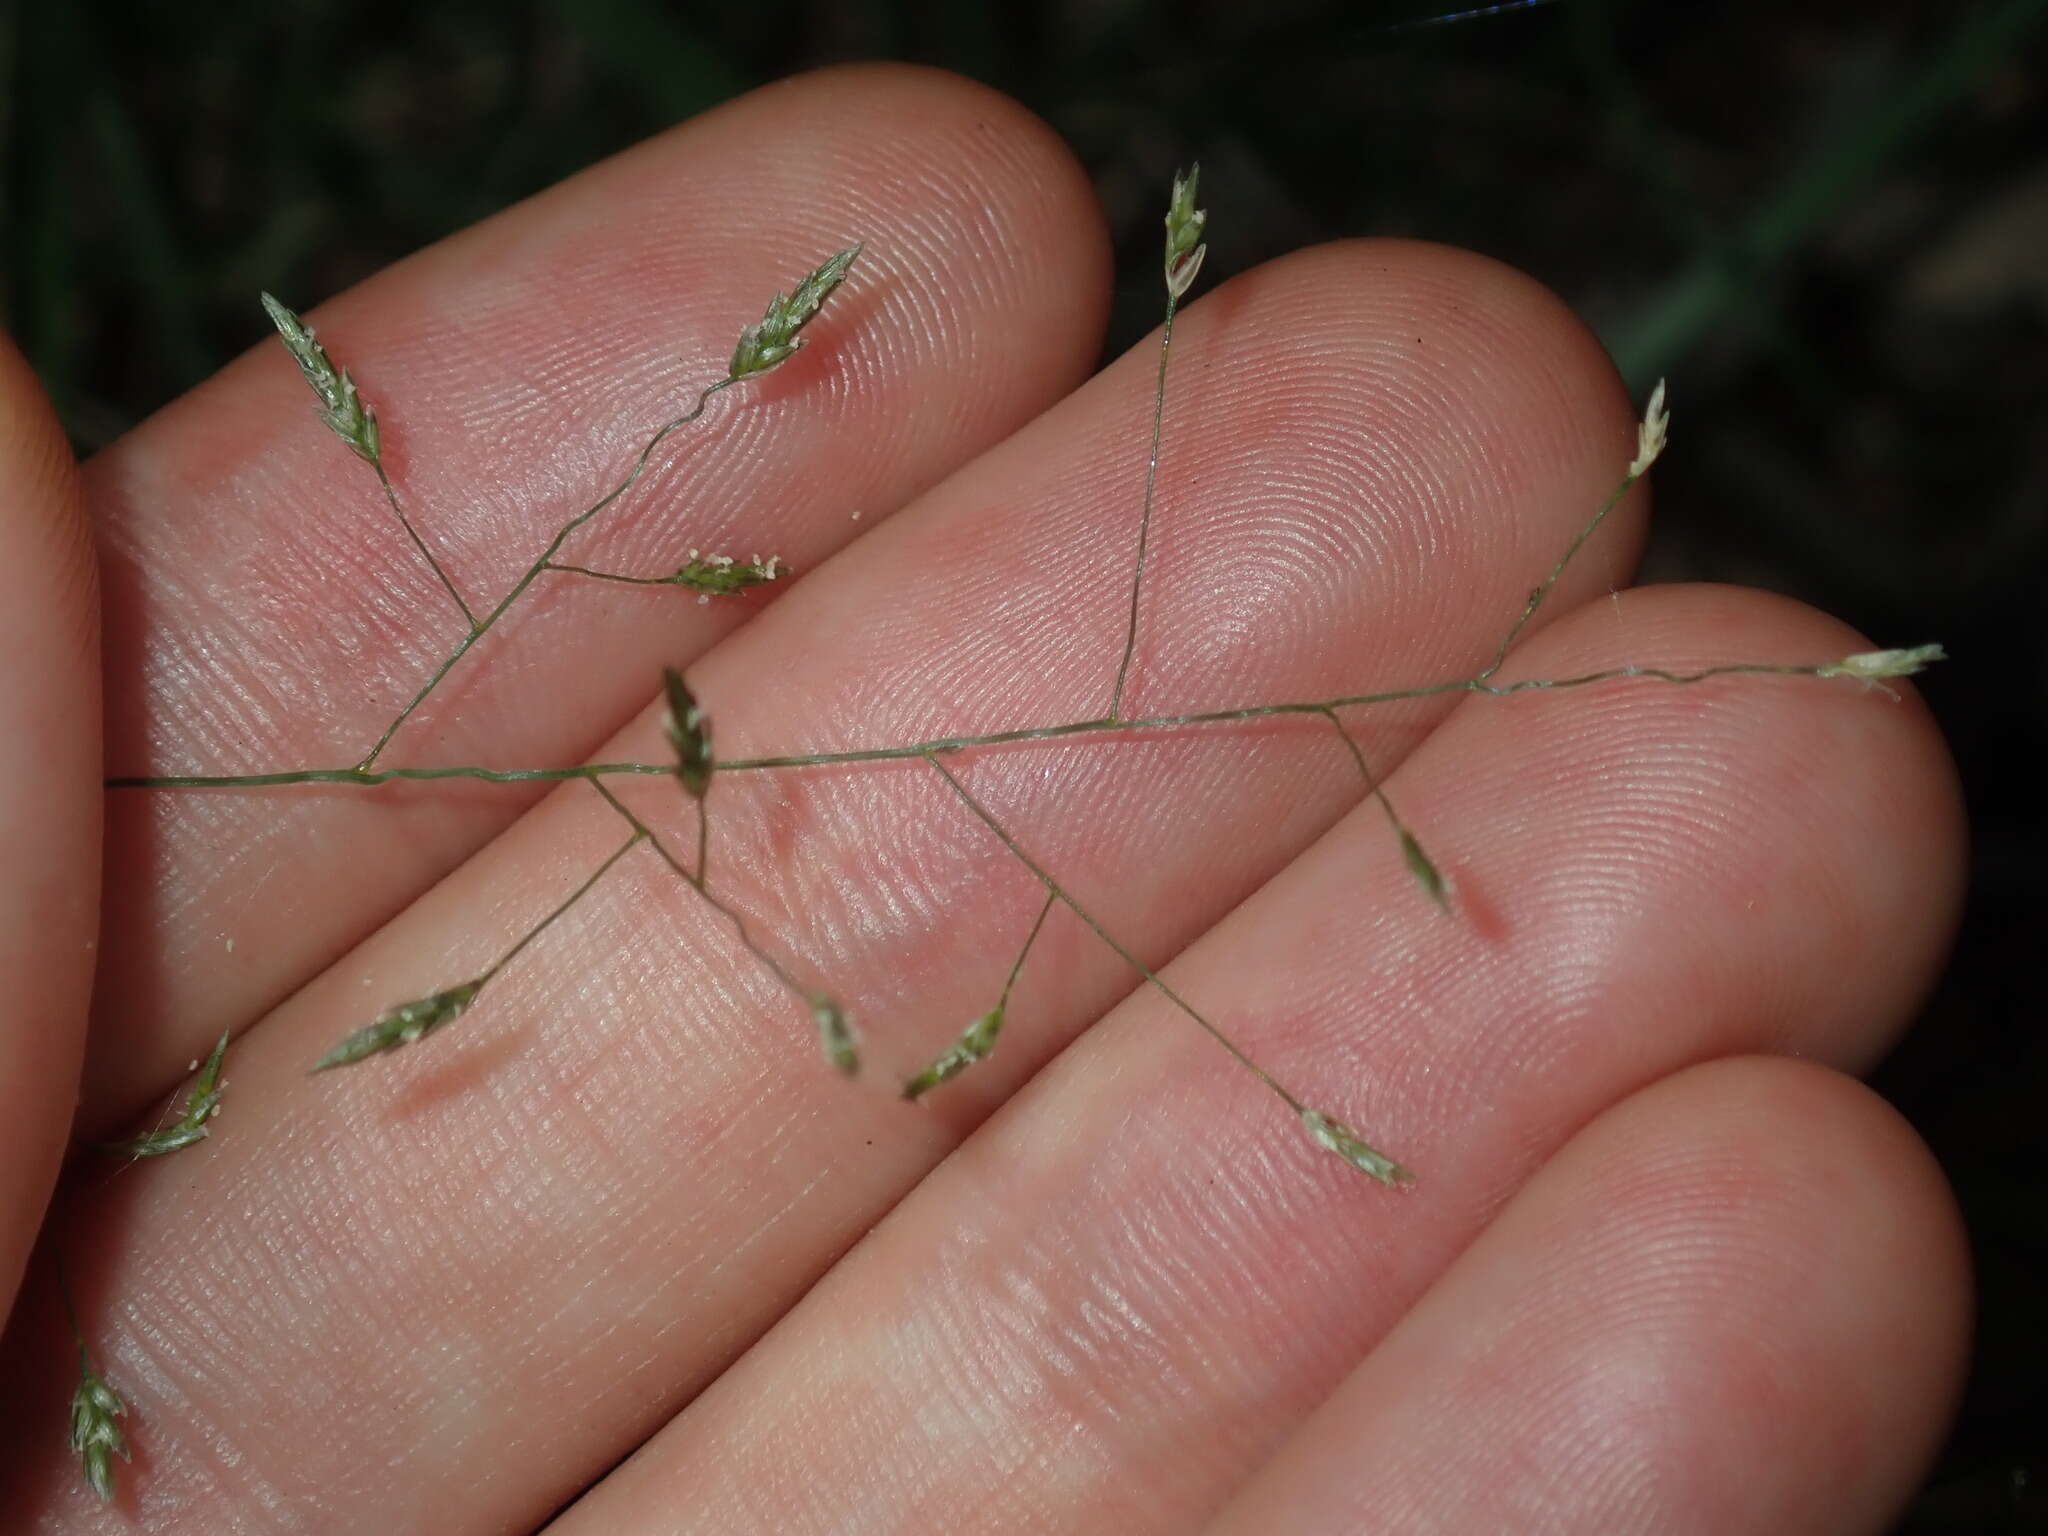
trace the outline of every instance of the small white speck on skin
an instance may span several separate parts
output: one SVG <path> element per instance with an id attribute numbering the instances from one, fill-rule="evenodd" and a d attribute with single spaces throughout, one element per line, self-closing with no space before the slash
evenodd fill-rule
<path id="1" fill-rule="evenodd" d="M 188 1062 L 188 1072 L 196 1072 L 200 1064 L 196 1058 Z"/>
<path id="2" fill-rule="evenodd" d="M 236 946 L 236 940 L 231 936 L 225 939 L 225 952 L 231 955 L 234 951 Z"/>
<path id="3" fill-rule="evenodd" d="M 850 520 L 855 521 L 859 521 L 862 516 L 862 511 L 857 509 L 850 512 Z"/>

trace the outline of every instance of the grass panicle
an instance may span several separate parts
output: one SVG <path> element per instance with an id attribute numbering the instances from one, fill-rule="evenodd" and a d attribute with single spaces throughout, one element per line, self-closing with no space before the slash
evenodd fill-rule
<path id="1" fill-rule="evenodd" d="M 472 980 L 396 1006 L 338 1042 L 310 1070 L 322 1072 L 416 1043 L 465 1015 L 490 981 L 642 843 L 732 927 L 738 940 L 809 1015 L 828 1066 L 849 1078 L 861 1070 L 861 1044 L 838 997 L 800 981 L 797 969 L 756 938 L 744 916 L 711 887 L 708 868 L 713 778 L 827 765 L 923 760 L 963 807 L 1044 890 L 1044 900 L 996 1000 L 901 1088 L 914 1101 L 990 1057 L 1008 1021 L 1013 990 L 1054 907 L 1062 905 L 1159 995 L 1283 1103 L 1316 1145 L 1383 1185 L 1405 1188 L 1415 1175 L 1343 1120 L 1308 1104 L 1104 925 L 946 762 L 961 751 L 1071 738 L 1118 744 L 1163 731 L 1230 727 L 1287 716 L 1321 715 L 1335 728 L 1358 771 L 1365 795 L 1379 804 L 1412 881 L 1438 909 L 1450 911 L 1450 884 L 1391 802 L 1339 711 L 1403 700 L 1474 694 L 1490 697 L 1627 682 L 1683 686 L 1736 675 L 1850 679 L 1878 687 L 1943 658 L 1940 646 L 1873 651 L 1818 663 L 1735 662 L 1685 672 L 1633 663 L 1575 676 L 1494 680 L 1522 633 L 1607 516 L 1664 452 L 1670 435 L 1665 386 L 1658 383 L 1638 427 L 1635 457 L 1504 631 L 1489 663 L 1473 674 L 1324 699 L 1256 702 L 1193 714 L 1128 715 L 1124 706 L 1137 648 L 1149 540 L 1155 508 L 1175 316 L 1206 257 L 1207 212 L 1199 206 L 1199 168 L 1174 179 L 1165 217 L 1164 304 L 1143 496 L 1134 541 L 1124 641 L 1107 710 L 1087 718 L 916 742 L 721 761 L 714 756 L 710 717 L 677 668 L 662 672 L 663 728 L 672 760 L 522 768 L 478 764 L 382 769 L 378 760 L 393 737 L 475 643 L 547 571 L 724 596 L 776 580 L 788 572 L 777 557 L 747 560 L 697 553 L 667 576 L 636 577 L 556 560 L 567 539 L 630 491 L 667 435 L 698 419 L 717 392 L 777 368 L 806 344 L 802 333 L 845 279 L 862 247 L 842 249 L 769 304 L 761 320 L 743 328 L 724 377 L 698 391 L 693 405 L 649 435 L 623 479 L 562 525 L 510 592 L 479 619 L 463 604 L 470 628 L 361 758 L 350 766 L 227 776 L 179 775 L 110 780 L 112 786 L 174 788 L 331 784 L 367 788 L 391 782 L 468 778 L 500 783 L 585 780 L 629 834 L 586 880 Z M 320 401 L 329 426 L 374 467 L 395 512 L 431 564 L 384 473 L 375 415 L 298 317 L 266 295 L 264 305 Z M 93 1369 L 80 1336 L 81 1382 L 72 1408 L 72 1444 L 96 1493 L 112 1496 L 111 1456 L 126 1455 L 120 1397 Z M 605 781 L 625 774 L 675 777 L 696 814 L 696 862 L 689 866 Z M 158 1155 L 201 1140 L 219 1107 L 224 1034 L 172 1125 L 115 1148 L 136 1157 Z M 459 605 L 462 599 L 437 563 L 436 572 Z"/>

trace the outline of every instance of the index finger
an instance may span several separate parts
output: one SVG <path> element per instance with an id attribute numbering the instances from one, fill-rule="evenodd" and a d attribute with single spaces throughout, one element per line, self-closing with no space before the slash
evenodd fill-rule
<path id="1" fill-rule="evenodd" d="M 8 977 L 9 1005 L 0 1016 L 0 1118 L 9 1128 L 9 1155 L 0 1161 L 0 1317 L 10 1305 L 55 1179 L 70 1118 L 91 977 L 98 868 L 100 739 L 96 655 L 96 594 L 72 457 L 57 421 L 19 353 L 0 336 L 0 479 L 10 490 L 0 501 L 0 706 L 0 848 L 5 850 L 6 879 L 0 882 L 0 973 Z"/>

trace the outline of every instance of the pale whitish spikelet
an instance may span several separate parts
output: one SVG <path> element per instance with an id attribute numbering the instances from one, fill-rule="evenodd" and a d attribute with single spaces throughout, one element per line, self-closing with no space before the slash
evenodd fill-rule
<path id="1" fill-rule="evenodd" d="M 1939 643 L 1908 648 L 1883 650 L 1852 655 L 1816 668 L 1815 676 L 1824 678 L 1845 677 L 1859 680 L 1870 686 L 1883 688 L 1883 679 L 1908 677 L 1919 673 L 1929 664 L 1947 659 L 1944 649 Z M 1898 696 L 1887 688 L 1885 692 Z"/>
<path id="2" fill-rule="evenodd" d="M 1941 644 L 1929 644 L 1910 648 L 1884 650 L 1853 655 L 1821 667 L 1816 674 L 1822 677 L 1842 676 L 1870 680 L 1910 676 L 1919 673 L 1927 664 L 1947 659 Z"/>
<path id="3" fill-rule="evenodd" d="M 1668 437 L 1669 415 L 1665 405 L 1666 395 L 1666 382 L 1660 378 L 1652 393 L 1638 432 L 1638 452 L 1629 469 L 1630 479 L 1641 478 L 1664 451 Z"/>
<path id="4" fill-rule="evenodd" d="M 1317 1144 L 1336 1154 L 1363 1172 L 1390 1186 L 1402 1187 L 1413 1183 L 1413 1174 L 1368 1144 L 1349 1125 L 1312 1109 L 1300 1110 L 1302 1123 Z"/>

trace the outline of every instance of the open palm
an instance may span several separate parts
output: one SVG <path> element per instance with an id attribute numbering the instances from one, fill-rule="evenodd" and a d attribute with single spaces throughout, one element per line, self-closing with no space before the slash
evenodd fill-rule
<path id="1" fill-rule="evenodd" d="M 1317 1151 L 1255 1083 L 1064 909 L 1046 925 L 992 1058 L 914 1107 L 889 1090 L 992 1003 L 1045 893 L 922 761 L 719 779 L 711 879 L 790 963 L 844 1000 L 869 1042 L 870 1079 L 850 1086 L 823 1066 L 806 1016 L 662 862 L 637 849 L 444 1035 L 337 1075 L 306 1076 L 311 1060 L 384 1007 L 473 975 L 619 846 L 622 824 L 590 788 L 438 784 L 110 795 L 93 979 L 99 744 L 72 486 L 32 383 L 10 356 L 3 387 L 1 821 L 10 849 L 0 940 L 13 997 L 0 1101 L 16 1153 L 0 1171 L 0 1290 L 25 1276 L 7 1336 L 0 1507 L 18 1530 L 498 1532 L 1860 1531 L 1880 1526 L 1932 1453 L 1958 1374 L 1967 1290 L 1953 1208 L 1924 1147 L 1850 1076 L 1886 1050 L 1940 961 L 1957 903 L 1960 823 L 1946 756 L 1921 709 L 1848 684 L 1765 678 L 1414 702 L 1347 722 L 1455 889 L 1448 917 L 1421 897 L 1339 738 L 1315 717 L 976 749 L 947 764 L 1091 912 L 1261 1060 L 1418 1171 L 1396 1194 Z M 860 69 L 762 90 L 387 271 L 317 317 L 382 414 L 386 460 L 420 527 L 473 597 L 495 597 L 723 357 L 771 290 L 854 238 L 867 250 L 806 352 L 665 444 L 643 482 L 571 549 L 610 570 L 670 571 L 689 547 L 782 557 L 801 578 L 773 602 L 547 579 L 404 727 L 386 761 L 521 766 L 663 756 L 654 683 L 685 665 L 728 757 L 836 749 L 1084 718 L 1103 709 L 1121 645 L 1156 348 L 1088 378 L 1108 301 L 1107 245 L 1083 175 L 1040 123 L 976 85 L 906 69 Z M 1368 241 L 1276 260 L 1196 300 L 1182 317 L 1130 711 L 1156 716 L 1469 674 L 1632 456 L 1634 412 L 1592 336 L 1536 284 L 1477 256 Z M 461 633 L 459 616 L 271 344 L 162 412 L 83 471 L 103 574 L 107 772 L 232 772 L 353 762 Z M 1648 508 L 1636 495 L 1572 566 L 1501 675 L 1835 658 L 1868 644 L 1784 599 L 1719 587 L 1622 591 Z M 203 1146 L 129 1168 L 85 1158 L 43 1209 L 63 1149 L 137 1121 L 231 1025 L 226 1109 Z M 110 1508 L 85 1491 L 62 1434 L 77 1363 L 54 1277 L 60 1247 L 93 1352 L 128 1400 L 135 1461 Z M 618 790 L 679 839 L 691 825 L 672 780 Z"/>

